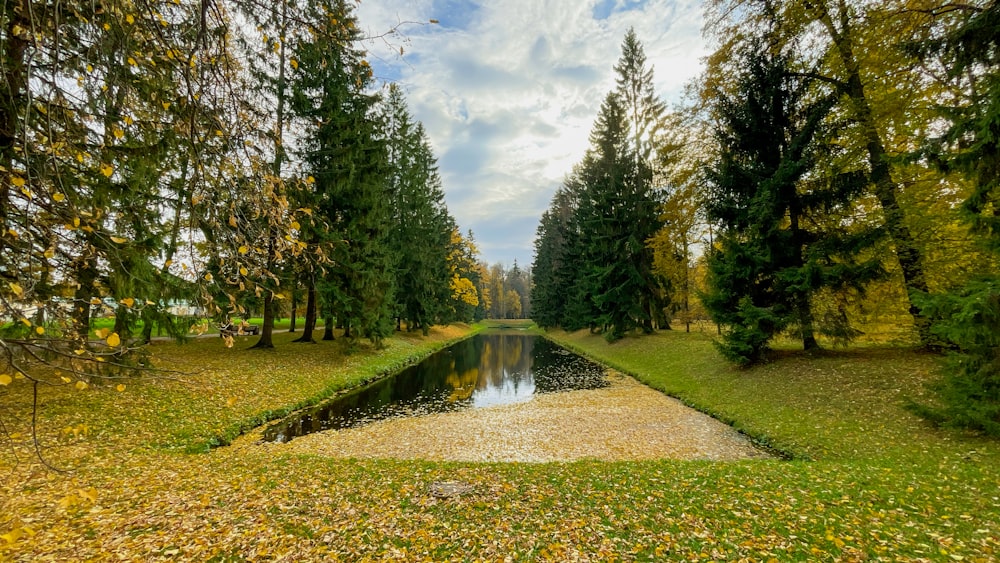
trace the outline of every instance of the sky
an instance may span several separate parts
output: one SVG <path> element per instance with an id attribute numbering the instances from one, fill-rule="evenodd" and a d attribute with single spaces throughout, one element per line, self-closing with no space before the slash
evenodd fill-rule
<path id="1" fill-rule="evenodd" d="M 702 0 L 363 0 L 356 11 L 361 29 L 372 39 L 365 45 L 377 79 L 401 85 L 414 118 L 424 124 L 438 163 L 448 208 L 464 232 L 472 229 L 482 261 L 527 267 L 533 261 L 533 243 L 539 219 L 572 167 L 583 159 L 602 100 L 614 87 L 613 67 L 621 56 L 621 44 L 628 29 L 633 26 L 654 72 L 654 91 L 670 105 L 679 101 L 685 84 L 700 73 L 707 50 L 702 35 Z M 386 31 L 395 27 L 399 33 L 385 37 Z"/>

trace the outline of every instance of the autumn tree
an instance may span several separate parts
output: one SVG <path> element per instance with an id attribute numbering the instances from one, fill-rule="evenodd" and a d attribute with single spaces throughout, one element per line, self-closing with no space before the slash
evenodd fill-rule
<path id="1" fill-rule="evenodd" d="M 924 212 L 906 192 L 898 158 L 913 148 L 905 144 L 918 136 L 899 134 L 910 129 L 912 123 L 929 123 L 927 117 L 914 117 L 926 105 L 922 100 L 928 83 L 912 72 L 900 45 L 926 31 L 926 16 L 906 2 L 846 2 L 839 0 L 798 0 L 782 2 L 759 0 L 720 0 L 713 3 L 710 27 L 723 42 L 710 63 L 710 80 L 721 81 L 732 75 L 726 63 L 743 40 L 768 21 L 780 22 L 774 30 L 774 40 L 785 45 L 799 45 L 804 66 L 822 83 L 840 94 L 838 111 L 850 116 L 853 125 L 843 131 L 840 141 L 851 149 L 851 157 L 867 167 L 869 190 L 891 244 L 893 267 L 898 269 L 907 293 L 903 298 L 922 342 L 926 345 L 933 343 L 926 318 L 907 295 L 928 290 L 927 252 L 933 243 L 921 241 L 917 234 Z"/>

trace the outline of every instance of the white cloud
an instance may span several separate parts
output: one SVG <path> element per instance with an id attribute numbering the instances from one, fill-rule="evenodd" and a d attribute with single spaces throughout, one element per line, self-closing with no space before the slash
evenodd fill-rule
<path id="1" fill-rule="evenodd" d="M 414 116 L 424 124 L 439 161 L 449 208 L 464 231 L 472 228 L 486 261 L 530 264 L 535 226 L 556 188 L 589 146 L 588 135 L 605 94 L 614 86 L 613 66 L 619 58 L 622 39 L 629 26 L 634 27 L 655 72 L 657 93 L 669 101 L 675 101 L 685 83 L 701 70 L 700 59 L 706 54 L 701 35 L 701 2 L 690 0 L 501 0 L 477 3 L 466 0 L 385 0 L 360 3 L 359 16 L 362 26 L 375 36 L 402 22 L 441 21 L 438 25 L 402 24 L 399 35 L 371 42 L 369 46 L 377 74 L 402 84 Z"/>

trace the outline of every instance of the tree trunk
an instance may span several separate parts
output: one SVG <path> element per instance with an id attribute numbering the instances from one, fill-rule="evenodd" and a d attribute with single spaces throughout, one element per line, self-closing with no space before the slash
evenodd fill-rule
<path id="1" fill-rule="evenodd" d="M 847 6 L 841 3 L 838 18 L 841 26 L 839 30 L 823 1 L 811 5 L 819 20 L 829 33 L 846 74 L 845 91 L 853 106 L 854 117 L 863 129 L 871 174 L 870 179 L 874 187 L 874 193 L 883 211 L 885 225 L 894 245 L 908 294 L 909 312 L 913 318 L 921 343 L 925 346 L 931 345 L 930 323 L 910 297 L 913 292 L 926 292 L 928 288 L 925 275 L 924 258 L 905 221 L 905 213 L 898 203 L 898 185 L 893 178 L 884 143 L 878 131 L 861 76 L 860 66 L 853 51 L 851 21 Z"/>
<path id="2" fill-rule="evenodd" d="M 317 320 L 317 292 L 314 279 L 310 278 L 307 282 L 307 298 L 305 319 L 303 325 L 303 334 L 297 339 L 293 342 L 299 342 L 314 343 L 313 334 Z"/>
<path id="3" fill-rule="evenodd" d="M 334 321 L 331 316 L 327 316 L 324 321 L 324 334 L 322 340 L 326 341 L 330 341 L 335 340 L 334 329 Z"/>
<path id="4" fill-rule="evenodd" d="M 295 296 L 295 291 L 292 292 L 291 308 L 290 323 L 290 327 L 288 332 L 292 333 L 296 332 L 297 308 L 297 300 Z"/>
<path id="5" fill-rule="evenodd" d="M 803 350 L 817 350 L 820 348 L 814 334 L 813 317 L 808 298 L 799 298 L 796 306 L 798 310 L 798 314 L 803 346 Z"/>
<path id="6" fill-rule="evenodd" d="M 274 323 L 273 292 L 267 291 L 264 300 L 262 325 L 260 339 L 250 348 L 255 349 L 270 349 L 274 347 L 272 336 Z"/>

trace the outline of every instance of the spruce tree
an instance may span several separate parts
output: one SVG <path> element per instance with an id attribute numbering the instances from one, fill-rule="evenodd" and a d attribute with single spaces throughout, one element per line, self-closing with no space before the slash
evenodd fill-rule
<path id="1" fill-rule="evenodd" d="M 387 241 L 389 230 L 389 207 L 386 196 L 386 163 L 385 144 L 380 138 L 380 126 L 374 116 L 375 96 L 364 92 L 372 79 L 371 68 L 353 44 L 359 37 L 351 7 L 342 0 L 313 3 L 306 11 L 313 26 L 310 35 L 295 46 L 296 73 L 293 82 L 293 110 L 308 123 L 304 144 L 304 161 L 311 176 L 317 202 L 316 212 L 325 230 L 316 230 L 333 243 L 330 252 L 331 264 L 319 289 L 337 319 L 345 324 L 349 335 L 353 329 L 378 344 L 391 332 L 390 304 L 394 288 L 391 256 Z"/>
<path id="2" fill-rule="evenodd" d="M 772 337 L 795 324 L 806 349 L 817 348 L 810 298 L 822 287 L 861 287 L 882 272 L 875 258 L 859 259 L 860 254 L 874 242 L 879 232 L 860 225 L 839 228 L 844 221 L 828 221 L 828 214 L 842 214 L 866 185 L 864 173 L 852 171 L 822 176 L 816 167 L 822 147 L 828 147 L 823 138 L 837 94 L 809 98 L 811 82 L 789 71 L 787 57 L 770 54 L 764 44 L 742 55 L 743 73 L 734 97 L 720 96 L 716 109 L 719 121 L 715 135 L 721 153 L 718 162 L 708 169 L 707 216 L 721 227 L 715 248 L 709 255 L 710 287 L 702 300 L 716 322 L 728 328 L 720 346 L 725 356 L 741 365 L 760 361 Z"/>
<path id="3" fill-rule="evenodd" d="M 967 16 L 942 38 L 919 46 L 923 56 L 939 55 L 947 70 L 949 80 L 959 85 L 966 96 L 955 104 L 938 108 L 949 125 L 943 136 L 930 140 L 926 151 L 943 170 L 960 172 L 973 182 L 972 192 L 963 203 L 960 216 L 978 237 L 980 243 L 1000 261 L 1000 111 L 1000 5 L 994 1 L 982 10 Z M 939 294 L 917 294 L 918 301 L 934 319 L 932 330 L 954 348 L 949 361 L 949 370 L 937 387 L 945 404 L 939 409 L 923 408 L 924 412 L 938 421 L 1000 435 L 1000 275 L 991 272 L 973 278 L 961 286 Z"/>

